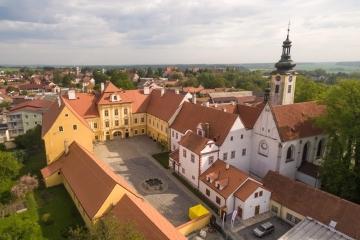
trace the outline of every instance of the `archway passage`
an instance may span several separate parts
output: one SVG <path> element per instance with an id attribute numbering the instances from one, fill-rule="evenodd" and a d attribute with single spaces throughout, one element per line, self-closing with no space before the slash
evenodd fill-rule
<path id="1" fill-rule="evenodd" d="M 304 145 L 302 155 L 302 162 L 304 162 L 308 160 L 308 155 L 309 147 L 310 143 L 308 142 Z"/>
<path id="2" fill-rule="evenodd" d="M 122 136 L 122 135 L 121 131 L 115 131 L 113 134 L 113 136 L 117 138 L 121 138 Z"/>

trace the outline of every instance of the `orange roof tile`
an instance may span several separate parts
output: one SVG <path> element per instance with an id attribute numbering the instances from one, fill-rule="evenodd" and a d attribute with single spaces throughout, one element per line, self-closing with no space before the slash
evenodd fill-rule
<path id="1" fill-rule="evenodd" d="M 50 129 L 54 123 L 56 119 L 65 106 L 66 105 L 62 103 L 59 107 L 58 101 L 54 101 L 56 102 L 53 102 L 48 111 L 43 114 L 42 123 L 42 136 L 44 136 Z M 61 102 L 62 102 L 61 98 L 60 101 Z"/>
<path id="2" fill-rule="evenodd" d="M 214 140 L 217 145 L 221 145 L 224 141 L 235 121 L 237 117 L 237 115 L 230 113 L 220 111 L 213 108 L 203 106 L 186 102 L 182 106 L 182 107 L 174 121 L 170 127 L 182 133 L 184 133 L 188 130 L 196 131 L 197 126 L 201 123 L 209 123 L 209 137 L 207 138 Z"/>
<path id="3" fill-rule="evenodd" d="M 360 205 L 348 201 L 331 194 L 312 187 L 297 181 L 292 180 L 273 171 L 269 171 L 263 179 L 264 186 L 271 191 L 271 199 L 304 216 L 311 217 L 327 225 L 333 220 L 337 222 L 335 229 L 356 239 L 360 239 Z"/>
<path id="4" fill-rule="evenodd" d="M 150 95 L 150 99 L 149 104 L 146 112 L 164 121 L 168 122 L 173 115 L 181 104 L 184 99 L 185 96 L 182 94 L 176 94 L 175 91 L 167 90 L 166 89 L 163 95 L 161 95 L 161 89 L 154 89 L 151 93 Z"/>
<path id="5" fill-rule="evenodd" d="M 244 172 L 239 169 L 238 169 L 231 165 L 230 164 L 229 169 L 226 169 L 226 164 L 225 162 L 221 160 L 217 160 L 214 164 L 203 173 L 200 175 L 199 179 L 204 183 L 222 196 L 226 199 L 239 188 L 241 184 L 245 182 L 248 178 L 249 176 Z M 206 176 L 212 173 L 218 174 L 218 176 L 217 180 L 219 180 L 228 179 L 227 186 L 221 190 L 217 188 L 216 188 L 215 184 L 216 180 L 211 183 L 207 181 Z"/>
<path id="6" fill-rule="evenodd" d="M 282 141 L 286 141 L 317 135 L 321 134 L 323 131 L 315 125 L 313 119 L 319 117 L 325 113 L 326 109 L 325 105 L 320 105 L 315 102 L 302 102 L 304 103 L 299 103 L 284 105 L 271 106 L 272 113 L 279 132 L 280 137 Z"/>
<path id="7" fill-rule="evenodd" d="M 10 112 L 13 112 L 19 110 L 23 108 L 31 109 L 31 108 L 35 110 L 37 109 L 44 110 L 42 111 L 48 110 L 51 106 L 53 102 L 52 101 L 42 100 L 30 100 L 28 101 L 22 102 L 14 106 L 10 109 Z"/>
<path id="8" fill-rule="evenodd" d="M 121 222 L 130 222 L 134 224 L 136 228 L 144 235 L 145 239 L 150 240 L 186 240 L 186 238 L 166 219 L 155 209 L 147 202 L 143 199 L 131 195 L 125 194 L 121 199 L 115 206 L 112 212 Z"/>
<path id="9" fill-rule="evenodd" d="M 95 95 L 94 94 L 82 93 L 76 93 L 76 99 L 72 100 L 69 100 L 67 96 L 63 96 L 64 101 L 71 106 L 72 109 L 78 113 L 81 117 L 85 118 L 89 118 L 98 117 L 99 115 L 98 110 L 96 105 L 97 99 Z"/>
<path id="10" fill-rule="evenodd" d="M 263 185 L 253 180 L 249 179 L 235 192 L 234 196 L 243 201 L 244 202 L 246 201 L 248 197 L 254 193 L 259 187 L 263 187 L 261 186 Z"/>
<path id="11" fill-rule="evenodd" d="M 179 142 L 180 145 L 188 149 L 196 154 L 200 155 L 201 151 L 205 148 L 206 144 L 211 140 L 204 137 L 200 136 L 196 134 L 191 131 L 188 131 L 181 139 Z"/>
<path id="12" fill-rule="evenodd" d="M 137 193 L 121 176 L 117 175 L 102 161 L 98 159 L 75 141 L 69 146 L 69 150 L 68 154 L 64 154 L 56 161 L 41 170 L 44 178 L 49 176 L 54 173 L 61 171 L 62 175 L 66 180 L 72 191 L 90 219 L 94 217 L 117 184 L 128 190 L 132 194 L 137 195 Z"/>

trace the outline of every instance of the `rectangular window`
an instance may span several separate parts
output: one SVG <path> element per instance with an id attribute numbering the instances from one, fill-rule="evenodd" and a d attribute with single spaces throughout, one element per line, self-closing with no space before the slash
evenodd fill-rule
<path id="1" fill-rule="evenodd" d="M 234 159 L 235 157 L 235 151 L 231 151 L 231 159 Z"/>
<path id="2" fill-rule="evenodd" d="M 134 130 L 134 134 L 137 135 L 138 134 L 138 130 Z"/>
<path id="3" fill-rule="evenodd" d="M 124 125 L 128 125 L 128 119 L 124 119 Z"/>
<path id="4" fill-rule="evenodd" d="M 223 160 L 226 161 L 227 159 L 228 153 L 223 153 Z"/>
<path id="5" fill-rule="evenodd" d="M 243 139 L 243 134 L 241 134 L 241 139 Z"/>
<path id="6" fill-rule="evenodd" d="M 178 133 L 176 133 L 176 139 L 178 139 Z"/>
<path id="7" fill-rule="evenodd" d="M 291 93 L 292 85 L 288 85 L 288 93 Z"/>
<path id="8" fill-rule="evenodd" d="M 138 120 L 136 117 L 134 120 L 135 125 L 136 123 L 137 125 Z"/>
<path id="9" fill-rule="evenodd" d="M 107 127 L 109 127 L 109 122 L 105 122 L 105 127 L 109 128 Z"/>
<path id="10" fill-rule="evenodd" d="M 76 130 L 77 130 L 77 125 L 73 125 L 73 129 Z"/>
<path id="11" fill-rule="evenodd" d="M 186 169 L 182 168 L 182 174 L 185 174 L 185 170 Z"/>
<path id="12" fill-rule="evenodd" d="M 193 162 L 195 162 L 195 158 L 194 154 L 191 154 L 191 162 L 195 163 Z"/>
<path id="13" fill-rule="evenodd" d="M 114 115 L 116 115 L 117 117 L 118 113 L 118 109 L 115 109 L 114 111 Z"/>
<path id="14" fill-rule="evenodd" d="M 95 128 L 97 128 L 97 123 L 93 123 L 93 128 L 97 129 Z"/>
<path id="15" fill-rule="evenodd" d="M 126 108 L 124 108 L 124 114 L 127 115 L 128 113 L 128 109 Z"/>
<path id="16" fill-rule="evenodd" d="M 258 196 L 258 192 L 255 193 L 255 198 L 259 197 Z"/>
<path id="17" fill-rule="evenodd" d="M 96 141 L 100 139 L 99 138 L 96 134 L 95 139 Z"/>
<path id="18" fill-rule="evenodd" d="M 214 161 L 214 156 L 210 156 L 208 159 L 209 163 L 209 165 L 213 163 Z"/>
<path id="19" fill-rule="evenodd" d="M 192 175 L 192 179 L 195 180 L 195 176 Z"/>
<path id="20" fill-rule="evenodd" d="M 210 190 L 208 189 L 206 189 L 206 194 L 209 198 L 210 194 Z"/>
<path id="21" fill-rule="evenodd" d="M 175 133 L 174 135 L 174 131 L 172 131 L 172 137 L 174 137 Z"/>
<path id="22" fill-rule="evenodd" d="M 144 123 L 144 117 L 141 118 L 141 123 Z"/>
<path id="23" fill-rule="evenodd" d="M 219 206 L 221 204 L 221 200 L 217 195 L 216 197 L 216 202 Z"/>
<path id="24" fill-rule="evenodd" d="M 186 158 L 186 150 L 183 149 L 183 157 Z"/>
<path id="25" fill-rule="evenodd" d="M 233 141 L 233 136 L 231 136 L 230 139 L 230 141 Z"/>
<path id="26" fill-rule="evenodd" d="M 119 120 L 115 120 L 114 124 L 115 122 L 115 126 L 119 126 Z"/>
<path id="27" fill-rule="evenodd" d="M 275 85 L 275 92 L 276 94 L 279 93 L 280 87 L 280 85 Z"/>
<path id="28" fill-rule="evenodd" d="M 142 129 L 142 133 L 144 134 L 145 133 L 145 129 Z"/>
<path id="29" fill-rule="evenodd" d="M 109 114 L 108 110 L 106 110 L 105 109 L 104 114 L 106 117 L 110 115 Z"/>
<path id="30" fill-rule="evenodd" d="M 61 126 L 59 126 L 59 131 L 62 132 L 63 132 L 63 127 Z"/>
<path id="31" fill-rule="evenodd" d="M 242 149 L 242 156 L 245 156 L 246 154 L 246 148 Z"/>
<path id="32" fill-rule="evenodd" d="M 259 193 L 259 197 L 261 197 L 263 195 L 263 191 L 260 191 Z"/>

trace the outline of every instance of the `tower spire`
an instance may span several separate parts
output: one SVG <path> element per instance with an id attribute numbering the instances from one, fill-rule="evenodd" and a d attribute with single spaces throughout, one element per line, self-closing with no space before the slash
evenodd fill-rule
<path id="1" fill-rule="evenodd" d="M 281 58 L 275 65 L 277 71 L 282 72 L 291 71 L 295 65 L 291 59 L 291 55 L 290 54 L 292 43 L 289 38 L 290 26 L 290 22 L 289 20 L 287 31 L 287 36 L 285 40 L 286 41 L 283 41 L 282 49 L 282 53 Z"/>
<path id="2" fill-rule="evenodd" d="M 289 40 L 290 24 L 291 24 L 290 21 L 290 19 L 288 23 L 287 36 L 287 40 Z"/>

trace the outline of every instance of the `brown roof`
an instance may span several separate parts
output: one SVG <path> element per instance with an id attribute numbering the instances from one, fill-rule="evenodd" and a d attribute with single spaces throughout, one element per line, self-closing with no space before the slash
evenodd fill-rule
<path id="1" fill-rule="evenodd" d="M 125 194 L 121 199 L 115 206 L 112 212 L 120 221 L 125 223 L 129 222 L 134 224 L 137 230 L 141 232 L 147 240 L 185 240 L 186 238 L 166 219 L 156 210 L 147 202 L 143 199 L 131 195 Z"/>
<path id="2" fill-rule="evenodd" d="M 203 173 L 200 176 L 200 181 L 201 181 L 218 193 L 226 199 L 239 188 L 241 184 L 245 182 L 248 178 L 248 175 L 244 172 L 239 169 L 238 169 L 231 165 L 230 164 L 229 169 L 226 169 L 226 164 L 225 162 L 221 160 L 217 160 L 214 164 Z M 215 180 L 211 183 L 206 180 L 207 175 L 213 173 L 218 174 L 218 176 L 217 180 L 222 180 L 227 179 L 227 186 L 221 190 L 215 187 Z"/>
<path id="3" fill-rule="evenodd" d="M 196 154 L 200 155 L 200 153 L 205 147 L 208 142 L 211 141 L 210 139 L 203 137 L 194 133 L 190 130 L 183 136 L 179 142 L 180 145 L 188 149 Z"/>
<path id="4" fill-rule="evenodd" d="M 183 92 L 190 93 L 201 93 L 199 92 L 205 89 L 200 85 L 199 87 L 185 87 L 183 88 Z"/>
<path id="5" fill-rule="evenodd" d="M 137 194 L 135 190 L 121 177 L 115 174 L 103 161 L 96 159 L 94 155 L 89 152 L 84 148 L 74 141 L 69 147 L 69 151 L 68 154 L 64 154 L 56 161 L 41 170 L 44 178 L 58 172 L 60 170 L 63 176 L 88 216 L 91 220 L 95 216 L 117 184 L 118 184 L 133 194 Z"/>
<path id="6" fill-rule="evenodd" d="M 173 115 L 181 104 L 185 96 L 182 94 L 176 94 L 175 91 L 167 90 L 166 89 L 163 95 L 161 95 L 161 89 L 155 89 L 151 92 L 150 97 L 150 99 L 149 104 L 146 112 L 164 121 L 168 122 Z"/>
<path id="7" fill-rule="evenodd" d="M 249 179 L 235 192 L 234 196 L 238 198 L 244 202 L 245 201 L 246 201 L 249 196 L 253 194 L 256 190 L 257 189 L 262 186 L 261 184 L 253 180 Z"/>
<path id="8" fill-rule="evenodd" d="M 195 104 L 185 102 L 183 105 L 171 127 L 172 128 L 184 134 L 187 130 L 191 130 L 196 133 L 196 129 L 199 123 L 209 123 L 209 139 L 214 140 L 217 145 L 221 145 L 224 141 L 235 121 L 238 115 L 217 110 L 216 109 Z"/>
<path id="9" fill-rule="evenodd" d="M 325 105 L 320 105 L 315 102 L 302 102 L 304 103 L 299 103 L 284 105 L 279 105 L 271 107 L 275 122 L 277 126 L 281 140 L 286 141 L 312 136 L 321 134 L 323 132 L 320 128 L 316 127 L 314 123 L 314 119 L 324 114 L 326 110 Z"/>
<path id="10" fill-rule="evenodd" d="M 76 99 L 72 100 L 69 100 L 67 96 L 63 96 L 64 101 L 70 105 L 72 109 L 78 113 L 81 117 L 86 118 L 98 117 L 99 115 L 98 110 L 96 104 L 97 99 L 95 95 L 94 94 L 82 93 L 76 93 Z"/>
<path id="11" fill-rule="evenodd" d="M 42 100 L 27 100 L 29 101 L 22 102 L 14 106 L 10 109 L 10 112 L 13 112 L 24 108 L 38 110 L 42 110 L 44 111 L 50 108 L 53 102 L 52 101 Z"/>
<path id="12" fill-rule="evenodd" d="M 360 239 L 360 205 L 347 201 L 336 196 L 312 187 L 308 185 L 292 180 L 273 171 L 269 171 L 263 180 L 264 186 L 272 192 L 271 199 L 302 215 L 311 217 L 327 225 L 333 220 L 337 222 L 335 229 L 356 239 Z"/>
<path id="13" fill-rule="evenodd" d="M 255 106 L 250 106 L 239 104 L 237 106 L 237 112 L 242 122 L 247 129 L 251 129 L 254 127 L 255 123 L 257 120 L 262 111 L 263 107 L 264 109 L 265 104 L 259 104 Z"/>

